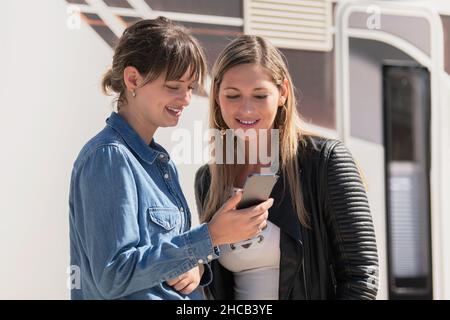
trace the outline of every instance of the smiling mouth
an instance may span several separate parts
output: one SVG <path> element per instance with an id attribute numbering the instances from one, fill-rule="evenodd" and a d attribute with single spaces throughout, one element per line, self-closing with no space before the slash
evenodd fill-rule
<path id="1" fill-rule="evenodd" d="M 166 106 L 166 110 L 172 115 L 176 117 L 179 117 L 181 114 L 183 109 L 178 108 L 170 106 Z"/>
<path id="2" fill-rule="evenodd" d="M 259 122 L 259 119 L 255 120 L 243 120 L 236 118 L 236 121 L 242 125 L 247 126 L 252 126 Z"/>

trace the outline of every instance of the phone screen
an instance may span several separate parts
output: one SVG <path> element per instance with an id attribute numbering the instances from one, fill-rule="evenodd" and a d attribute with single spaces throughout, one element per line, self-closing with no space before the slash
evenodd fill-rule
<path id="1" fill-rule="evenodd" d="M 274 174 L 251 174 L 247 179 L 244 186 L 243 191 L 243 196 L 240 202 L 237 207 L 237 209 L 241 209 L 250 207 L 258 204 L 268 199 L 276 182 L 278 179 L 278 175 Z"/>

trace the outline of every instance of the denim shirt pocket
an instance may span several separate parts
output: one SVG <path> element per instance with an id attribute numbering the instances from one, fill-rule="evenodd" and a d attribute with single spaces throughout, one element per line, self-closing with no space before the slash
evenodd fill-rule
<path id="1" fill-rule="evenodd" d="M 161 227 L 167 231 L 170 231 L 180 226 L 181 222 L 181 214 L 178 208 L 156 207 L 149 207 L 148 210 L 149 217 L 152 222 L 157 225 Z"/>

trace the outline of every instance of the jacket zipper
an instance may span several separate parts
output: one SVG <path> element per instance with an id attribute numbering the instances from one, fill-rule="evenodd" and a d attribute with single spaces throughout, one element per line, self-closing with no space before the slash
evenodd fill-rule
<path id="1" fill-rule="evenodd" d="M 303 264 L 302 272 L 303 274 L 304 291 L 305 291 L 306 300 L 310 300 L 310 296 L 308 290 L 306 274 L 305 268 L 306 270 L 305 255 L 305 249 L 302 241 L 299 241 L 301 245 L 302 249 L 302 257 L 303 261 L 300 266 L 301 268 Z M 300 228 L 301 237 L 304 239 L 304 235 L 301 225 Z M 304 170 L 300 169 L 300 173 L 302 180 L 303 178 L 303 171 Z M 297 274 L 299 271 L 298 269 Z"/>
<path id="2" fill-rule="evenodd" d="M 305 257 L 305 252 L 304 247 L 302 241 L 299 241 L 302 249 L 302 262 L 299 266 L 297 272 L 298 273 L 300 272 L 300 268 L 302 268 L 303 278 L 304 289 L 305 291 L 306 300 L 310 300 L 309 294 L 307 288 L 307 282 L 305 268 L 306 270 Z"/>
<path id="3" fill-rule="evenodd" d="M 330 273 L 331 277 L 333 286 L 334 294 L 335 297 L 337 293 L 337 283 L 334 271 L 333 265 L 331 264 L 329 265 Z"/>
<path id="4" fill-rule="evenodd" d="M 307 284 L 305 268 L 304 258 L 303 261 L 303 273 L 304 283 L 304 287 L 306 298 L 306 300 L 310 300 L 309 294 L 307 288 Z"/>
<path id="5" fill-rule="evenodd" d="M 287 300 L 291 296 L 295 281 L 291 281 L 291 282 L 288 289 L 287 294 Z M 296 273 L 294 274 L 298 274 L 300 271 L 300 267 L 301 269 L 302 264 L 304 264 L 304 254 L 302 257 L 302 263 L 300 263 L 296 270 Z M 302 241 L 300 239 L 299 241 L 301 248 L 302 246 L 302 250 L 304 253 Z M 306 291 L 306 287 L 305 285 L 305 289 Z"/>
<path id="6" fill-rule="evenodd" d="M 300 264 L 299 268 L 301 268 L 303 264 L 302 272 L 303 274 L 303 278 L 304 288 L 305 292 L 306 300 L 310 300 L 310 296 L 308 290 L 306 274 L 305 268 L 306 270 L 305 255 L 305 249 L 301 240 L 299 240 L 302 250 L 302 260 L 303 260 L 302 264 Z M 301 227 L 300 229 L 301 235 L 303 238 L 304 234 Z M 297 273 L 300 271 L 298 268 Z"/>

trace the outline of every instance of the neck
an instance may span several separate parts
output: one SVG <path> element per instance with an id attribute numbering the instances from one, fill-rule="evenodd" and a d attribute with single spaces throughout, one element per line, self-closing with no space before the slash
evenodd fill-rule
<path id="1" fill-rule="evenodd" d="M 263 160 L 267 160 L 271 154 L 271 140 L 270 129 L 267 132 L 267 137 L 266 141 L 267 143 L 266 147 L 261 151 L 263 154 L 260 153 L 260 145 L 259 134 L 257 135 L 256 140 L 251 141 L 247 140 L 243 141 L 238 139 L 238 143 L 237 144 L 239 149 L 244 152 L 245 158 L 245 165 L 244 165 L 246 169 L 258 169 L 262 167 L 270 166 L 270 163 L 263 163 Z M 252 144 L 256 144 L 256 148 L 249 146 Z M 262 155 L 266 159 L 261 159 Z M 256 157 L 256 163 L 254 162 Z M 254 154 L 256 151 L 256 155 Z"/>
<path id="2" fill-rule="evenodd" d="M 267 147 L 261 152 L 267 155 L 260 154 L 260 145 L 261 141 L 257 138 L 251 142 L 247 140 L 245 141 L 238 139 L 237 148 L 241 150 L 241 152 L 245 150 L 245 164 L 241 165 L 238 165 L 235 178 L 234 179 L 234 186 L 241 188 L 244 187 L 245 182 L 248 176 L 253 173 L 261 173 L 263 168 L 267 167 L 271 167 L 271 163 L 266 163 L 269 155 L 271 155 L 271 149 L 270 130 L 267 140 Z M 250 148 L 251 143 L 256 143 L 256 148 Z M 267 159 L 261 159 L 261 156 L 265 158 Z M 250 152 L 252 152 L 252 156 L 250 156 Z M 256 155 L 253 153 L 256 152 Z M 256 158 L 256 163 L 254 163 L 255 161 Z"/>
<path id="3" fill-rule="evenodd" d="M 144 141 L 148 146 L 153 138 L 154 134 L 156 131 L 157 127 L 152 124 L 148 123 L 143 116 L 142 116 L 137 112 L 133 111 L 139 109 L 129 105 L 126 105 L 121 107 L 118 113 L 123 117 L 126 121 L 136 132 Z"/>

